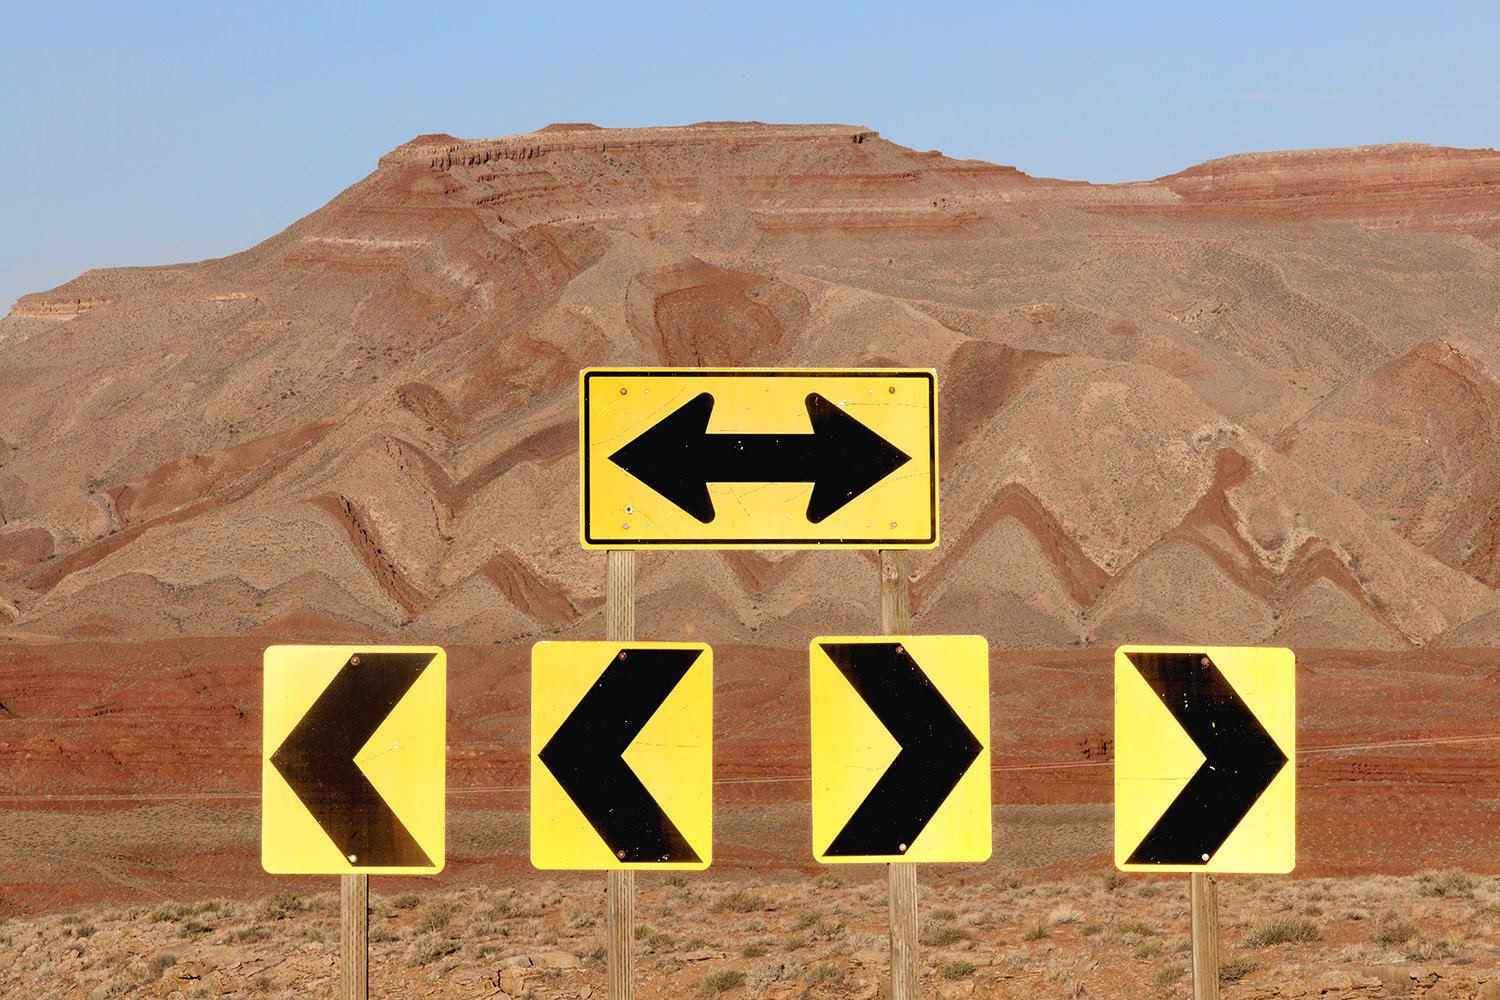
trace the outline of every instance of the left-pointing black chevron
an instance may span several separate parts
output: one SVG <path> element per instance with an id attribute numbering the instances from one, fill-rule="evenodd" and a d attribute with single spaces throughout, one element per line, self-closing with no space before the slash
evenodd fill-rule
<path id="1" fill-rule="evenodd" d="M 900 745 L 899 753 L 827 849 L 824 855 L 841 857 L 890 856 L 906 853 L 984 747 L 899 642 L 885 643 L 819 643 L 823 650 Z"/>
<path id="2" fill-rule="evenodd" d="M 270 759 L 272 763 L 340 851 L 356 867 L 432 867 L 432 861 L 353 760 L 435 657 L 433 653 L 369 652 L 352 655 Z"/>
<path id="3" fill-rule="evenodd" d="M 635 647 L 618 654 L 537 755 L 616 857 L 626 863 L 697 863 L 701 859 L 621 756 L 700 656 L 701 649 Z"/>
<path id="4" fill-rule="evenodd" d="M 1206 653 L 1125 652 L 1126 656 L 1205 757 L 1202 764 L 1127 860 L 1131 864 L 1203 865 L 1210 860 L 1289 760 Z"/>

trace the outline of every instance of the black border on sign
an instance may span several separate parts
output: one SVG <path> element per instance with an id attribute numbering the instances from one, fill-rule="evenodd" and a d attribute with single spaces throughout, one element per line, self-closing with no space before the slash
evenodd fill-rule
<path id="1" fill-rule="evenodd" d="M 716 544 L 738 548 L 811 548 L 824 547 L 892 549 L 930 547 L 936 544 L 938 535 L 938 487 L 936 409 L 936 375 L 933 371 L 888 369 L 792 369 L 770 370 L 729 369 L 667 369 L 641 370 L 625 368 L 585 371 L 582 380 L 580 456 L 582 505 L 581 514 L 583 540 L 590 546 L 630 549 L 665 548 L 713 548 Z M 597 537 L 590 532 L 589 429 L 589 381 L 595 376 L 655 377 L 776 378 L 920 378 L 928 381 L 928 421 L 930 486 L 928 534 L 922 538 L 837 538 L 819 537 L 797 538 L 686 538 L 651 540 L 632 538 Z"/>

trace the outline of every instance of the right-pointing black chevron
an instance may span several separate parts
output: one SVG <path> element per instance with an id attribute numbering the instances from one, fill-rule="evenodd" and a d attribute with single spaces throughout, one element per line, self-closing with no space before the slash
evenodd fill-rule
<path id="1" fill-rule="evenodd" d="M 824 855 L 836 857 L 890 856 L 906 853 L 984 747 L 898 641 L 869 643 L 819 643 L 823 650 L 900 745 L 899 753 L 826 850 Z"/>
<path id="2" fill-rule="evenodd" d="M 1204 865 L 1208 863 L 1286 764 L 1289 759 L 1205 652 L 1125 652 L 1126 656 L 1205 757 L 1203 763 L 1125 862 L 1132 864 Z"/>

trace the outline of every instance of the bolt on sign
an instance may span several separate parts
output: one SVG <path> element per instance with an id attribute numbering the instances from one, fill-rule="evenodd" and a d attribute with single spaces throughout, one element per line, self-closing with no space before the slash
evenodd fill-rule
<path id="1" fill-rule="evenodd" d="M 705 869 L 712 861 L 712 652 L 704 643 L 596 642 L 538 642 L 532 649 L 531 790 L 531 861 L 536 868 L 579 870 L 620 869 Z"/>
<path id="2" fill-rule="evenodd" d="M 767 369 L 591 369 L 580 372 L 581 522 L 584 548 L 931 548 L 938 544 L 936 374 L 930 369 L 870 370 Z"/>
<path id="3" fill-rule="evenodd" d="M 819 637 L 810 644 L 810 664 L 813 854 L 822 863 L 913 862 L 974 862 L 988 859 L 992 848 L 989 703 L 987 643 L 983 636 Z"/>
<path id="4" fill-rule="evenodd" d="M 436 647 L 276 645 L 264 652 L 262 864 L 267 872 L 286 874 L 431 874 L 444 866 L 446 661 L 444 650 Z"/>
<path id="5" fill-rule="evenodd" d="M 1281 648 L 1125 646 L 1115 653 L 1115 864 L 1127 871 L 1196 871 L 1230 873 L 1288 873 L 1295 866 L 1295 662 L 1292 650 Z"/>

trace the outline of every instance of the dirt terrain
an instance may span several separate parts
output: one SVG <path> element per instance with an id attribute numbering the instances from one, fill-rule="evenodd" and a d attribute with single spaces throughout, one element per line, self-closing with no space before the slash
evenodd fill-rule
<path id="1" fill-rule="evenodd" d="M 1277 918 L 1315 921 L 1320 940 L 1246 946 L 1256 967 L 1226 996 L 1498 996 L 1494 883 L 1441 871 L 1492 872 L 1499 839 L 1500 638 L 1500 153 L 1413 145 L 1243 155 L 1135 184 L 1089 186 L 903 148 L 860 126 L 711 124 L 622 131 L 574 124 L 493 140 L 421 136 L 383 156 L 373 173 L 265 243 L 217 261 L 93 272 L 18 301 L 0 324 L 0 954 L 8 996 L 304 994 L 331 976 L 329 879 L 271 877 L 259 870 L 260 653 L 273 641 L 439 643 L 449 651 L 448 868 L 434 879 L 381 879 L 377 964 L 392 996 L 592 996 L 602 990 L 594 878 L 537 875 L 527 865 L 528 650 L 535 640 L 603 637 L 604 558 L 578 545 L 578 370 L 591 366 L 934 367 L 939 381 L 942 545 L 911 556 L 914 632 L 984 634 L 991 644 L 995 855 L 983 865 L 924 868 L 924 922 L 964 931 L 932 946 L 928 980 L 941 995 L 1109 996 L 1182 993 L 1183 881 L 1110 877 L 1114 646 L 1122 643 L 1287 644 L 1298 651 L 1297 859 L 1293 877 L 1229 882 L 1225 921 L 1233 948 Z M 809 858 L 807 640 L 876 632 L 877 574 L 873 552 L 684 552 L 640 555 L 636 631 L 644 639 L 707 641 L 715 647 L 715 865 L 708 873 L 643 889 L 646 995 L 673 990 L 865 997 L 878 989 L 881 894 L 873 868 L 821 876 Z"/>

